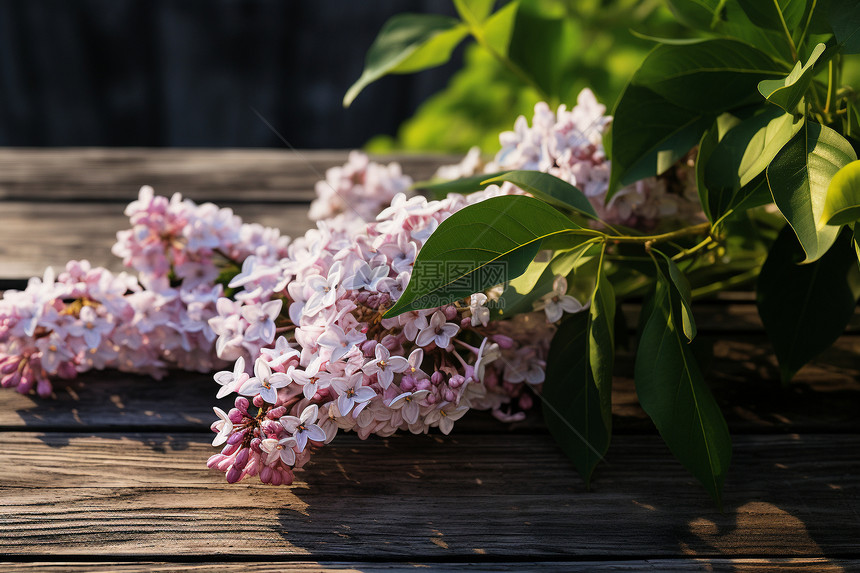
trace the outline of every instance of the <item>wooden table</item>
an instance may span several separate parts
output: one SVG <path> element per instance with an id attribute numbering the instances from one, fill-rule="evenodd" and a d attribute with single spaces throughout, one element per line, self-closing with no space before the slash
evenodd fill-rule
<path id="1" fill-rule="evenodd" d="M 700 336 L 713 342 L 714 357 L 706 373 L 731 427 L 735 453 L 725 490 L 725 513 L 717 511 L 705 492 L 672 457 L 635 401 L 630 354 L 622 350 L 614 390 L 616 438 L 589 492 L 536 418 L 510 428 L 481 413 L 470 413 L 448 438 L 439 434 L 360 440 L 353 435 L 338 436 L 289 487 L 274 488 L 251 482 L 228 486 L 220 473 L 206 469 L 215 387 L 209 376 L 178 373 L 163 381 L 108 372 L 85 375 L 46 400 L 0 390 L 0 566 L 0 570 L 95 571 L 191 570 L 240 571 L 317 570 L 372 571 L 426 568 L 444 570 L 682 571 L 860 570 L 860 319 L 820 361 L 804 369 L 793 386 L 783 389 L 749 293 L 738 293 L 696 305 Z M 118 269 L 109 251 L 115 231 L 127 226 L 121 210 L 145 182 L 162 194 L 180 191 L 192 199 L 229 205 L 242 216 L 298 235 L 310 226 L 305 215 L 313 184 L 327 167 L 344 162 L 344 152 L 121 150 L 0 150 L 0 289 L 22 285 L 21 279 L 76 257 Z M 431 174 L 440 157 L 401 157 L 405 171 L 420 179 Z M 623 306 L 635 325 L 636 307 Z"/>

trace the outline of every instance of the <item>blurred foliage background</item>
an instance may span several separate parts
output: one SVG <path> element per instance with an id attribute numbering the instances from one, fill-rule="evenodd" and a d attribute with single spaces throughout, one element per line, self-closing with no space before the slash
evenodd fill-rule
<path id="1" fill-rule="evenodd" d="M 588 86 L 610 111 L 629 79 L 655 44 L 651 38 L 686 38 L 692 32 L 677 21 L 664 0 L 520 0 L 519 10 L 528 12 L 543 23 L 543 28 L 520 34 L 532 40 L 529 46 L 535 66 L 544 65 L 558 74 L 551 93 L 559 94 L 548 103 L 573 105 L 579 92 Z M 463 67 L 455 73 L 445 89 L 429 97 L 411 118 L 402 123 L 395 136 L 383 135 L 372 138 L 366 145 L 367 151 L 380 153 L 398 150 L 415 151 L 463 152 L 476 145 L 489 155 L 499 149 L 498 133 L 511 129 L 517 116 L 531 117 L 535 103 L 543 99 L 537 90 L 527 85 L 486 50 L 473 41 L 465 46 Z M 853 56 L 845 64 L 845 84 L 860 85 L 860 58 Z M 497 11 L 507 2 L 497 2 Z"/>

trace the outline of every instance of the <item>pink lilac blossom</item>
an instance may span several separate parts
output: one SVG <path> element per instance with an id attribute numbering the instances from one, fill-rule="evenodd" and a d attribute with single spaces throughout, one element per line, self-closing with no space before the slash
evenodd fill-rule
<path id="1" fill-rule="evenodd" d="M 651 231 L 659 224 L 670 222 L 690 223 L 704 220 L 695 186 L 692 160 L 684 161 L 660 177 L 644 179 L 619 190 L 606 205 L 605 199 L 609 184 L 610 163 L 606 156 L 602 141 L 612 119 L 590 90 L 584 89 L 578 96 L 576 105 L 569 110 L 562 104 L 555 113 L 543 102 L 536 104 L 531 126 L 523 115 L 517 119 L 513 130 L 500 134 L 501 149 L 488 164 L 481 164 L 479 149 L 471 149 L 460 164 L 440 168 L 436 175 L 442 179 L 454 179 L 482 173 L 491 173 L 508 170 L 535 170 L 549 173 L 578 187 L 589 199 L 605 222 Z M 507 182 L 504 187 L 513 186 Z"/>
<path id="2" fill-rule="evenodd" d="M 232 427 L 221 452 L 210 457 L 208 466 L 224 472 L 229 483 L 254 475 L 267 484 L 292 484 L 294 470 L 304 467 L 314 450 L 334 440 L 339 431 L 355 431 L 362 439 L 372 435 L 388 436 L 398 431 L 425 433 L 434 427 L 447 434 L 469 409 L 487 409 L 503 420 L 519 420 L 531 403 L 526 385 L 542 383 L 546 353 L 554 328 L 540 312 L 529 313 L 527 318 L 491 322 L 486 293 L 434 308 L 383 319 L 384 312 L 399 298 L 410 277 L 415 258 L 432 230 L 453 213 L 473 203 L 506 192 L 496 187 L 469 196 L 451 195 L 439 202 L 397 194 L 372 223 L 360 225 L 342 215 L 325 221 L 289 245 L 287 257 L 270 266 L 283 289 L 264 292 L 237 291 L 235 301 L 220 299 L 210 325 L 218 336 L 219 357 L 238 361 L 236 368 L 217 373 L 220 397 L 230 389 L 241 394 L 228 416 Z M 271 318 L 275 327 L 248 334 L 248 316 Z M 244 365 L 254 365 L 254 376 L 240 386 L 236 382 Z M 226 424 L 221 414 L 212 427 L 220 443 Z M 573 308 L 566 293 L 556 302 L 559 312 Z M 276 316 L 264 309 L 274 308 L 273 302 L 282 303 Z M 253 381 L 266 377 L 270 380 L 269 386 Z"/>
<path id="3" fill-rule="evenodd" d="M 35 388 L 41 396 L 52 392 L 51 378 L 71 378 L 86 370 L 110 368 L 162 377 L 169 367 L 206 372 L 224 363 L 215 354 L 216 334 L 208 322 L 219 314 L 215 305 L 222 299 L 223 287 L 214 280 L 243 259 L 248 267 L 263 263 L 275 265 L 287 251 L 288 239 L 275 230 L 244 223 L 228 209 L 221 209 L 210 203 L 199 205 L 176 194 L 170 199 L 155 195 L 151 187 L 142 187 L 138 198 L 125 209 L 133 228 L 119 232 L 113 250 L 138 276 L 92 267 L 88 261 L 70 261 L 58 277 L 49 268 L 44 277 L 31 279 L 24 290 L 7 290 L 0 301 L 0 385 L 25 393 Z M 280 309 L 280 301 L 274 301 L 257 309 L 247 308 L 241 333 L 250 340 L 274 335 L 274 318 Z M 245 289 L 261 295 L 282 288 L 268 270 L 264 273 L 247 273 L 242 282 Z M 234 384 L 221 375 L 222 382 L 232 390 Z"/>

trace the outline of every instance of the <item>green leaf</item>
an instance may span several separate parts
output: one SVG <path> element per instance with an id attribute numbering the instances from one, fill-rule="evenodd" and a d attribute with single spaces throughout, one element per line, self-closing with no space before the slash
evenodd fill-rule
<path id="1" fill-rule="evenodd" d="M 414 189 L 427 191 L 434 199 L 441 199 L 451 193 L 467 194 L 481 190 L 487 187 L 489 183 L 484 183 L 485 181 L 506 173 L 505 171 L 488 174 L 481 174 L 448 181 L 439 182 L 427 181 L 414 183 L 412 187 Z"/>
<path id="2" fill-rule="evenodd" d="M 544 418 L 548 428 L 557 442 L 572 461 L 588 487 L 594 469 L 608 450 L 611 436 L 611 393 L 614 344 L 615 295 L 601 265 L 589 310 L 570 315 L 559 327 L 553 338 L 547 360 L 546 377 L 542 392 Z"/>
<path id="3" fill-rule="evenodd" d="M 674 316 L 679 317 L 683 333 L 690 342 L 695 338 L 697 331 L 692 312 L 692 307 L 691 290 L 689 282 L 686 277 L 671 258 L 657 249 L 652 249 L 652 252 L 660 256 L 660 266 L 664 265 L 667 267 L 669 283 L 673 290 L 672 299 L 677 305 L 673 312 Z"/>
<path id="4" fill-rule="evenodd" d="M 726 2 L 725 0 L 667 0 L 668 7 L 679 21 L 690 27 L 709 31 L 721 20 L 724 6 Z"/>
<path id="5" fill-rule="evenodd" d="M 803 253 L 791 229 L 786 226 L 775 241 L 759 276 L 757 288 L 757 301 L 759 313 L 778 360 L 783 381 L 788 382 L 800 368 L 830 346 L 843 332 L 855 310 L 857 299 L 848 281 L 848 273 L 855 264 L 849 245 L 850 233 L 846 232 L 837 245 L 818 260 L 810 264 L 800 265 Z"/>
<path id="6" fill-rule="evenodd" d="M 690 346 L 686 342 L 677 325 L 678 319 L 673 310 L 672 291 L 667 279 L 659 272 L 657 285 L 650 312 L 641 335 L 635 363 L 635 382 L 640 404 L 653 421 L 670 450 L 679 460 L 704 486 L 717 503 L 721 504 L 722 487 L 731 459 L 731 441 L 725 421 L 716 402 L 705 383 Z"/>
<path id="7" fill-rule="evenodd" d="M 504 55 L 508 54 L 519 4 L 518 0 L 509 3 L 503 7 L 486 20 L 482 26 L 484 39 L 489 46 L 500 54 Z"/>
<path id="8" fill-rule="evenodd" d="M 784 113 L 780 108 L 768 106 L 760 113 L 744 120 L 729 130 L 711 152 L 704 167 L 703 182 L 705 187 L 709 212 L 716 221 L 740 202 L 739 191 L 760 175 L 779 152 L 802 127 L 803 118 Z"/>
<path id="9" fill-rule="evenodd" d="M 384 315 L 389 318 L 411 310 L 437 307 L 471 295 L 521 275 L 533 260 L 544 238 L 562 234 L 599 236 L 598 232 L 584 229 L 542 201 L 527 196 L 501 196 L 488 199 L 461 209 L 442 222 L 420 251 L 416 260 L 410 282 L 397 303 Z"/>
<path id="10" fill-rule="evenodd" d="M 798 61 L 790 74 L 783 80 L 763 80 L 758 85 L 759 92 L 769 101 L 789 113 L 794 113 L 804 96 L 812 80 L 814 64 L 825 50 L 825 44 L 818 43 L 807 61 L 802 67 Z"/>
<path id="11" fill-rule="evenodd" d="M 486 20 L 492 10 L 495 0 L 454 0 L 454 4 L 459 15 L 464 21 L 475 24 L 479 24 Z"/>
<path id="12" fill-rule="evenodd" d="M 652 90 L 673 104 L 689 110 L 716 114 L 744 104 L 756 102 L 755 90 L 759 81 L 784 74 L 768 55 L 742 42 L 730 39 L 713 39 L 686 46 L 668 45 L 658 46 L 650 53 L 632 79 L 632 83 Z"/>
<path id="13" fill-rule="evenodd" d="M 828 20 L 838 43 L 841 48 L 843 53 L 850 54 L 860 53 L 860 0 L 831 0 L 828 13 Z"/>
<path id="14" fill-rule="evenodd" d="M 846 114 L 843 122 L 844 128 L 843 132 L 846 136 L 851 138 L 855 141 L 860 142 L 860 107 L 853 103 L 849 102 L 846 109 Z"/>
<path id="15" fill-rule="evenodd" d="M 495 307 L 498 308 L 497 316 L 505 317 L 524 312 L 530 312 L 533 308 L 533 303 L 552 290 L 553 282 L 557 276 L 568 276 L 573 270 L 583 266 L 600 254 L 600 245 L 589 243 L 562 251 L 556 251 L 552 259 L 540 262 L 536 261 L 532 262 L 524 273 L 508 282 Z M 568 240 L 570 242 L 585 241 L 585 237 L 574 237 L 574 241 Z"/>
<path id="16" fill-rule="evenodd" d="M 782 31 L 783 29 L 790 31 L 800 25 L 806 10 L 807 0 L 738 0 L 738 2 L 751 21 L 758 26 Z"/>
<path id="17" fill-rule="evenodd" d="M 695 165 L 697 188 L 701 205 L 706 216 L 712 224 L 720 218 L 719 212 L 715 218 L 711 212 L 710 207 L 709 191 L 705 183 L 705 168 L 713 152 L 729 130 L 741 121 L 738 117 L 728 113 L 724 113 L 717 117 L 713 124 L 704 134 L 699 143 Z"/>
<path id="18" fill-rule="evenodd" d="M 619 99 L 613 114 L 611 145 L 611 176 L 607 202 L 620 187 L 631 184 L 638 180 L 664 172 L 693 147 L 713 121 L 713 115 L 687 110 L 672 104 L 651 90 L 630 84 Z"/>
<path id="19" fill-rule="evenodd" d="M 833 177 L 828 188 L 821 220 L 828 225 L 844 225 L 860 219 L 860 161 L 853 161 L 839 170 Z"/>
<path id="20" fill-rule="evenodd" d="M 782 61 L 790 69 L 789 63 L 793 65 L 794 59 L 790 47 L 783 32 L 766 29 L 752 24 L 736 0 L 727 0 L 725 7 L 725 16 L 724 21 L 719 22 L 713 32 L 738 39 Z"/>
<path id="21" fill-rule="evenodd" d="M 830 248 L 839 232 L 839 228 L 823 224 L 822 218 L 828 187 L 833 176 L 843 167 L 858 158 L 851 145 L 834 130 L 811 121 L 806 121 L 800 131 L 778 153 L 766 170 L 767 181 L 777 207 L 794 230 L 806 254 L 806 262 L 817 260 Z"/>
<path id="22" fill-rule="evenodd" d="M 550 174 L 537 171 L 511 171 L 485 179 L 482 184 L 500 184 L 507 181 L 538 198 L 554 206 L 574 211 L 593 219 L 597 218 L 597 212 L 586 196 L 576 187 L 565 181 Z"/>
<path id="23" fill-rule="evenodd" d="M 565 59 L 577 47 L 574 43 L 571 28 L 573 22 L 561 15 L 549 16 L 540 9 L 540 2 L 534 0 L 530 1 L 522 0 L 517 12 L 508 52 L 509 57 L 520 69 L 525 71 L 545 94 L 551 97 L 559 97 Z"/>
<path id="24" fill-rule="evenodd" d="M 361 76 L 348 90 L 343 101 L 344 106 L 348 107 L 366 86 L 387 74 L 396 71 L 404 73 L 439 65 L 447 61 L 454 46 L 467 35 L 468 29 L 456 19 L 436 14 L 407 14 L 396 15 L 387 21 L 369 49 L 365 61 L 365 67 Z M 431 44 L 432 40 L 443 34 L 442 38 Z"/>

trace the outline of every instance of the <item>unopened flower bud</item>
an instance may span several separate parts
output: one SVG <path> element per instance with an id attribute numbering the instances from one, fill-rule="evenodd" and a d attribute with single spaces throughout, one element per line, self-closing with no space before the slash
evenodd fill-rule
<path id="1" fill-rule="evenodd" d="M 431 383 L 437 386 L 444 382 L 445 378 L 444 374 L 440 371 L 435 371 L 430 377 Z"/>
<path id="2" fill-rule="evenodd" d="M 458 313 L 456 308 L 452 305 L 447 305 L 442 309 L 445 316 L 448 321 L 453 320 L 457 317 Z"/>
<path id="3" fill-rule="evenodd" d="M 515 343 L 513 339 L 505 335 L 499 334 L 494 335 L 490 336 L 490 340 L 498 344 L 501 348 L 505 349 L 509 349 L 514 347 Z"/>
<path id="4" fill-rule="evenodd" d="M 77 371 L 73 363 L 69 362 L 61 362 L 58 367 L 57 372 L 58 377 L 64 379 L 68 380 L 73 379 L 77 376 Z"/>
<path id="5" fill-rule="evenodd" d="M 220 454 L 215 454 L 209 457 L 207 461 L 207 468 L 214 469 L 226 456 Z"/>
<path id="6" fill-rule="evenodd" d="M 464 329 L 471 327 L 471 318 L 462 318 L 460 322 L 460 327 Z"/>
<path id="7" fill-rule="evenodd" d="M 17 371 L 0 378 L 0 385 L 4 388 L 8 388 L 17 386 L 19 384 L 21 376 Z"/>
<path id="8" fill-rule="evenodd" d="M 249 457 L 250 450 L 247 448 L 245 448 L 240 450 L 235 459 L 233 465 L 235 469 L 243 470 L 247 464 Z"/>
<path id="9" fill-rule="evenodd" d="M 37 381 L 37 391 L 40 397 L 44 398 L 50 396 L 52 389 L 52 385 L 48 379 L 42 378 Z"/>
<path id="10" fill-rule="evenodd" d="M 368 358 L 373 358 L 375 355 L 375 349 L 378 343 L 375 339 L 370 339 L 361 343 L 360 349 L 364 356 Z"/>
<path id="11" fill-rule="evenodd" d="M 260 472 L 259 476 L 262 483 L 267 483 L 267 484 L 271 482 L 272 470 L 271 466 L 264 466 Z"/>
<path id="12" fill-rule="evenodd" d="M 426 379 L 417 380 L 415 383 L 415 387 L 419 390 L 428 390 L 431 388 L 431 384 L 430 380 L 425 378 Z"/>
<path id="13" fill-rule="evenodd" d="M 279 406 L 274 408 L 267 412 L 266 417 L 273 420 L 278 419 L 283 416 L 286 412 L 286 408 L 283 406 Z"/>
<path id="14" fill-rule="evenodd" d="M 233 408 L 228 414 L 230 421 L 235 424 L 240 423 L 244 419 L 245 415 L 239 409 Z"/>
<path id="15" fill-rule="evenodd" d="M 425 399 L 425 402 L 429 405 L 435 404 L 437 401 L 437 399 L 435 395 L 431 393 L 431 394 L 427 395 Z"/>
<path id="16" fill-rule="evenodd" d="M 416 386 L 416 380 L 411 376 L 406 375 L 402 379 L 400 385 L 401 389 L 405 392 L 410 392 L 414 390 Z"/>
<path id="17" fill-rule="evenodd" d="M 261 395 L 257 394 L 259 395 L 254 396 L 253 401 L 253 405 L 258 408 L 262 408 L 265 403 L 265 402 Z"/>
<path id="18" fill-rule="evenodd" d="M 281 481 L 282 485 L 292 485 L 294 476 L 291 471 L 284 469 L 280 470 L 281 476 Z"/>
<path id="19" fill-rule="evenodd" d="M 0 365 L 0 374 L 7 375 L 12 373 L 16 371 L 18 367 L 18 360 L 13 357 L 7 357 Z"/>
<path id="20" fill-rule="evenodd" d="M 456 398 L 456 393 L 455 395 L 454 391 L 449 388 L 444 391 L 443 395 L 444 399 L 448 402 L 454 402 Z"/>
<path id="21" fill-rule="evenodd" d="M 235 400 L 234 404 L 235 408 L 242 412 L 242 413 L 247 415 L 247 410 L 250 405 L 249 401 L 246 397 L 238 396 Z"/>
<path id="22" fill-rule="evenodd" d="M 234 483 L 238 482 L 241 477 L 241 470 L 235 467 L 236 466 L 231 466 L 226 473 L 226 479 L 228 483 Z"/>
<path id="23" fill-rule="evenodd" d="M 260 453 L 261 451 L 261 445 L 262 441 L 260 438 L 256 437 L 250 441 L 250 448 L 253 452 Z"/>
<path id="24" fill-rule="evenodd" d="M 227 438 L 227 443 L 232 445 L 240 443 L 244 438 L 245 434 L 245 430 L 241 430 L 243 431 L 233 433 Z"/>
<path id="25" fill-rule="evenodd" d="M 464 383 L 465 379 L 462 375 L 456 374 L 449 379 L 448 384 L 449 387 L 455 389 L 460 387 Z"/>

